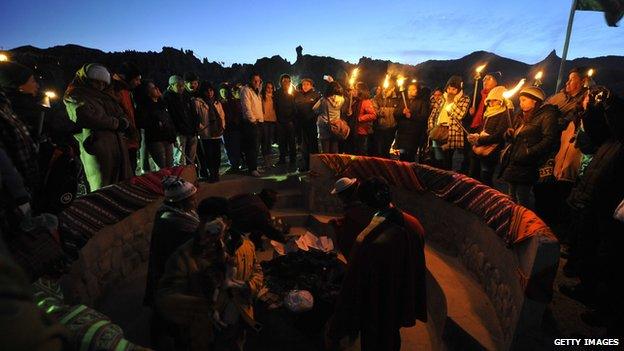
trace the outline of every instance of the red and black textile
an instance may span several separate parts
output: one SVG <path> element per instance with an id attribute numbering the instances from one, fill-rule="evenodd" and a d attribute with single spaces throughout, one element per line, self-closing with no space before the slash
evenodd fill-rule
<path id="1" fill-rule="evenodd" d="M 77 199 L 59 215 L 61 237 L 65 251 L 71 256 L 76 258 L 79 251 L 93 235 L 105 226 L 117 223 L 129 215 L 156 200 L 164 194 L 161 182 L 162 178 L 169 175 L 181 175 L 185 167 L 173 167 L 133 178 L 127 181 L 102 188 Z"/>

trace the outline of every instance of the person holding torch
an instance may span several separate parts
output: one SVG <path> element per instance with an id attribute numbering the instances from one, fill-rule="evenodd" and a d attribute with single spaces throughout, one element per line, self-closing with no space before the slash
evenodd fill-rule
<path id="1" fill-rule="evenodd" d="M 530 192 L 538 181 L 542 173 L 546 171 L 544 166 L 556 148 L 559 135 L 557 125 L 557 121 L 560 114 L 555 105 L 544 104 L 544 93 L 541 88 L 534 86 L 528 86 L 521 89 L 519 95 L 519 101 L 520 111 L 512 122 L 512 126 L 506 133 L 506 138 L 510 141 L 501 158 L 501 178 L 508 183 L 508 193 L 515 202 L 525 207 L 532 208 Z M 536 196 L 535 201 L 535 208 L 541 205 L 537 202 L 544 201 Z"/>
<path id="2" fill-rule="evenodd" d="M 433 143 L 434 154 L 436 160 L 443 169 L 452 170 L 452 161 L 455 150 L 463 151 L 464 145 L 464 134 L 462 120 L 467 113 L 470 105 L 470 97 L 464 94 L 462 89 L 463 85 L 462 77 L 456 75 L 451 77 L 447 82 L 443 96 L 434 102 L 428 121 L 428 130 L 430 138 Z"/>
<path id="3" fill-rule="evenodd" d="M 421 147 L 425 139 L 427 126 L 427 121 L 429 114 L 429 101 L 421 93 L 420 84 L 416 82 L 408 84 L 406 106 L 401 104 L 394 111 L 396 121 L 398 126 L 396 136 L 395 148 L 400 150 L 400 160 L 411 162 L 415 162 L 415 157 L 419 147 Z"/>

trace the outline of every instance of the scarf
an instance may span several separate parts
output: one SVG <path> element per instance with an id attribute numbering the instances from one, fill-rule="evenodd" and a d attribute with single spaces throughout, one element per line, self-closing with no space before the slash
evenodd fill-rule
<path id="1" fill-rule="evenodd" d="M 481 94 L 481 99 L 478 106 L 470 126 L 471 128 L 476 129 L 482 126 L 483 124 L 484 110 L 486 109 L 485 105 L 485 101 L 489 93 L 490 89 L 482 89 Z"/>

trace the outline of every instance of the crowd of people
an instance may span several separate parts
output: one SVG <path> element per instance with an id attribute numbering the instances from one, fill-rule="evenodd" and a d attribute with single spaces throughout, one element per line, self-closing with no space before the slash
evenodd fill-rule
<path id="1" fill-rule="evenodd" d="M 549 98 L 538 85 L 526 85 L 519 89 L 517 101 L 501 83 L 502 72 L 489 72 L 479 79 L 473 99 L 465 90 L 462 76 L 451 76 L 443 88 L 428 89 L 414 79 L 405 86 L 392 83 L 371 90 L 363 81 L 343 84 L 327 76 L 322 94 L 312 79 L 304 78 L 296 85 L 288 74 L 282 74 L 277 84 L 262 81 L 261 75 L 253 72 L 243 84 L 203 82 L 194 72 L 170 76 L 164 95 L 153 81 L 144 78 L 134 64 L 127 62 L 112 70 L 94 62 L 79 69 L 63 95 L 63 104 L 41 106 L 38 81 L 30 68 L 15 62 L 1 62 L 0 67 L 0 106 L 1 226 L 5 237 L 26 218 L 45 212 L 58 212 L 73 199 L 81 173 L 91 191 L 131 178 L 135 174 L 178 165 L 196 164 L 201 178 L 218 183 L 224 148 L 231 172 L 259 177 L 273 167 L 280 172 L 297 167 L 301 173 L 309 170 L 311 153 L 344 153 L 418 162 L 464 173 L 488 185 L 505 190 L 515 202 L 534 210 L 551 226 L 564 245 L 563 254 L 568 260 L 564 270 L 567 275 L 580 277 L 578 286 L 562 286 L 559 291 L 585 303 L 591 308 L 585 316 L 587 322 L 614 327 L 622 324 L 621 306 L 614 308 L 619 291 L 616 276 L 623 230 L 624 168 L 624 103 L 611 89 L 595 85 L 587 68 L 580 67 L 570 70 L 564 89 Z M 200 218 L 192 220 L 222 232 L 224 224 Z M 168 209 L 184 218 L 185 210 Z M 273 156 L 275 143 L 278 147 L 276 165 Z"/>

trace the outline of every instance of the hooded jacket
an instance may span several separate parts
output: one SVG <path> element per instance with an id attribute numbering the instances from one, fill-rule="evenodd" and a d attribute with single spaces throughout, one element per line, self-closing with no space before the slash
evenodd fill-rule
<path id="1" fill-rule="evenodd" d="M 334 138 L 329 126 L 329 122 L 333 122 L 341 118 L 341 110 L 345 100 L 343 96 L 335 95 L 328 98 L 324 97 L 317 101 L 312 110 L 318 115 L 317 121 L 318 137 L 320 139 L 327 139 Z"/>

